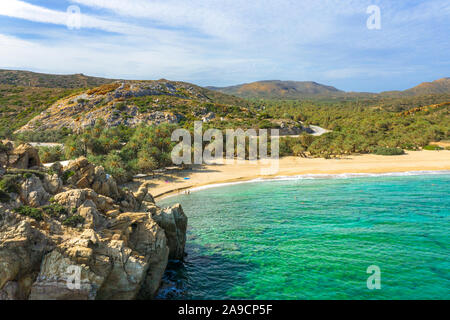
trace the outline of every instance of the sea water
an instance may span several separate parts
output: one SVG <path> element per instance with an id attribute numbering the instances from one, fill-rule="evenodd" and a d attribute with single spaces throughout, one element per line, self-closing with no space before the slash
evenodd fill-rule
<path id="1" fill-rule="evenodd" d="M 163 207 L 180 202 L 189 219 L 188 234 L 186 249 L 187 255 L 184 262 L 171 261 L 165 276 L 165 284 L 158 297 L 177 299 L 450 299 L 450 171 L 437 174 L 396 174 L 372 175 L 302 176 L 216 187 L 166 199 L 157 203 Z M 366 272 L 370 265 L 380 269 L 380 289 L 368 289 L 368 278 L 374 274 Z"/>

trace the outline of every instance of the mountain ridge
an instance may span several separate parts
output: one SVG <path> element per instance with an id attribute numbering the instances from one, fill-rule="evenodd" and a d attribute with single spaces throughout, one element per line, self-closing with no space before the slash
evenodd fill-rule
<path id="1" fill-rule="evenodd" d="M 441 94 L 450 93 L 450 77 L 446 77 L 430 82 L 423 82 L 416 86 L 402 91 L 398 90 L 386 91 L 378 93 L 367 92 L 343 91 L 331 86 L 322 84 L 312 81 L 294 81 L 290 80 L 286 81 L 278 80 L 265 80 L 224 87 L 207 86 L 206 88 L 242 98 L 257 98 L 262 99 L 266 98 L 275 99 L 279 98 L 292 99 L 296 99 L 316 97 L 360 97 L 377 96 L 381 97 L 386 96 L 409 96 L 435 94 Z"/>

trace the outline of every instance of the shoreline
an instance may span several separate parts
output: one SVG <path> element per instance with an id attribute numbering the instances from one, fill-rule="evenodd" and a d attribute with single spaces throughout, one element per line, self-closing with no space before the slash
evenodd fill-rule
<path id="1" fill-rule="evenodd" d="M 355 176 L 377 174 L 424 174 L 450 170 L 450 151 L 445 149 L 440 151 L 411 151 L 404 155 L 394 156 L 382 156 L 370 154 L 362 155 L 352 155 L 336 159 L 288 157 L 280 158 L 278 173 L 271 175 L 263 175 L 260 171 L 264 166 L 246 161 L 240 164 L 216 164 L 199 166 L 189 170 L 185 170 L 173 173 L 163 174 L 156 177 L 145 177 L 136 179 L 132 184 L 137 186 L 145 182 L 150 184 L 149 189 L 155 200 L 161 200 L 165 198 L 183 194 L 188 190 L 193 192 L 210 187 L 248 182 L 269 180 L 279 180 L 283 178 L 292 178 L 296 176 L 310 178 L 318 178 L 325 176 L 351 175 Z"/>
<path id="2" fill-rule="evenodd" d="M 207 183 L 207 184 L 190 187 L 179 188 L 162 193 L 154 196 L 154 200 L 162 200 L 176 196 L 185 195 L 187 191 L 192 192 L 196 192 L 208 189 L 248 183 L 278 181 L 295 180 L 299 180 L 303 179 L 308 180 L 333 179 L 344 179 L 368 177 L 397 176 L 439 175 L 450 174 L 450 170 L 420 170 L 418 171 L 386 172 L 372 173 L 352 172 L 337 174 L 303 174 L 284 176 L 276 176 L 268 178 L 265 176 L 258 176 L 254 178 L 247 178 L 231 180 L 227 180 Z"/>
<path id="3" fill-rule="evenodd" d="M 305 174 L 285 176 L 277 176 L 269 178 L 262 176 L 252 179 L 252 178 L 233 181 L 225 181 L 213 182 L 203 185 L 195 186 L 191 188 L 182 188 L 175 190 L 173 190 L 154 196 L 154 199 L 161 200 L 176 196 L 186 194 L 181 191 L 197 192 L 208 189 L 248 183 L 277 181 L 298 180 L 304 179 L 305 180 L 337 179 L 345 179 L 369 177 L 378 177 L 389 176 L 393 177 L 406 176 L 433 175 L 439 175 L 450 174 L 450 170 L 428 170 L 426 171 L 413 171 L 393 172 L 371 173 L 359 173 L 353 172 L 338 174 Z"/>

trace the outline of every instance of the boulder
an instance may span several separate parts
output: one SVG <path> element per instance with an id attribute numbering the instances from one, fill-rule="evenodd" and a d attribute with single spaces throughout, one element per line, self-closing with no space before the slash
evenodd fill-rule
<path id="1" fill-rule="evenodd" d="M 42 263 L 39 274 L 32 286 L 29 298 L 31 300 L 91 300 L 95 299 L 98 290 L 104 280 L 104 278 L 95 274 L 90 268 L 84 265 L 78 265 L 72 260 L 64 256 L 56 250 L 46 255 Z M 75 279 L 79 273 L 79 283 Z"/>
<path id="2" fill-rule="evenodd" d="M 51 196 L 45 189 L 40 179 L 34 175 L 24 181 L 21 186 L 21 193 L 20 195 L 21 199 L 25 204 L 33 207 L 37 207 L 45 205 L 47 203 Z"/>
<path id="3" fill-rule="evenodd" d="M 43 182 L 43 186 L 46 191 L 51 194 L 56 194 L 62 189 L 63 185 L 62 181 L 59 177 L 56 173 L 52 175 L 45 174 L 44 177 Z"/>
<path id="4" fill-rule="evenodd" d="M 46 252 L 52 249 L 53 245 L 42 232 L 32 227 L 31 222 L 27 219 L 16 224 L 4 226 L 0 231 L 0 299 L 25 299 L 29 295 L 31 288 L 32 280 L 38 272 L 43 257 Z"/>
<path id="5" fill-rule="evenodd" d="M 8 167 L 19 169 L 29 169 L 41 166 L 40 158 L 39 157 L 38 150 L 29 144 L 21 144 L 16 148 L 9 152 L 8 163 Z"/>
<path id="6" fill-rule="evenodd" d="M 156 221 L 161 228 L 164 229 L 168 242 L 169 249 L 170 251 L 169 258 L 172 259 L 182 260 L 184 257 L 184 252 L 186 240 L 187 221 L 187 217 L 184 213 L 181 205 L 177 204 L 170 208 L 162 210 L 156 211 L 155 213 L 151 213 L 152 219 Z"/>
<path id="7" fill-rule="evenodd" d="M 115 199 L 119 199 L 120 195 L 119 189 L 116 182 L 113 177 L 105 173 L 104 167 L 99 166 L 95 166 L 88 161 L 85 157 L 81 157 L 67 165 L 63 170 L 72 174 L 67 180 L 67 182 L 81 189 L 86 188 L 90 188 L 99 194 Z"/>
<path id="8" fill-rule="evenodd" d="M 63 167 L 60 162 L 56 162 L 52 164 L 49 168 L 49 170 L 53 172 L 54 173 L 55 173 L 59 176 L 61 175 L 63 171 Z"/>
<path id="9" fill-rule="evenodd" d="M 84 204 L 86 200 L 90 200 L 94 203 L 96 208 L 103 213 L 113 210 L 118 209 L 118 205 L 115 205 L 113 199 L 100 195 L 91 189 L 72 189 L 58 194 L 53 197 L 55 202 L 63 206 L 70 212 L 76 210 Z"/>

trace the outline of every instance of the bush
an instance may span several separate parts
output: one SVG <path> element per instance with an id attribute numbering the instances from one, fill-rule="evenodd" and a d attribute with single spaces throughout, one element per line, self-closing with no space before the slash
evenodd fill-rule
<path id="1" fill-rule="evenodd" d="M 401 155 L 405 154 L 404 150 L 400 148 L 381 147 L 379 147 L 375 149 L 373 153 L 374 153 L 378 155 Z"/>
<path id="2" fill-rule="evenodd" d="M 66 219 L 62 222 L 63 225 L 71 227 L 75 227 L 79 224 L 83 223 L 84 222 L 84 218 L 79 215 L 74 215 Z"/>
<path id="3" fill-rule="evenodd" d="M 0 181 L 0 190 L 1 190 L 8 193 L 14 193 L 19 194 L 20 192 L 20 188 L 18 184 L 19 176 L 15 175 L 5 175 Z"/>
<path id="4" fill-rule="evenodd" d="M 124 183 L 128 181 L 132 178 L 132 174 L 131 169 L 128 164 L 124 162 L 118 153 L 113 152 L 107 155 L 103 164 L 106 171 L 110 174 L 120 183 Z"/>
<path id="5" fill-rule="evenodd" d="M 42 207 L 42 210 L 47 214 L 53 217 L 58 217 L 62 215 L 67 214 L 67 212 L 66 208 L 65 208 L 59 204 L 55 204 L 57 203 Z"/>
<path id="6" fill-rule="evenodd" d="M 445 149 L 441 147 L 436 145 L 427 145 L 422 148 L 425 150 L 442 150 Z"/>
<path id="7" fill-rule="evenodd" d="M 69 178 L 73 176 L 74 174 L 75 176 L 75 172 L 70 170 L 66 170 L 68 171 L 64 171 L 61 178 L 64 184 L 66 184 Z"/>
<path id="8" fill-rule="evenodd" d="M 0 190 L 0 201 L 1 203 L 5 203 L 9 202 L 11 198 L 10 198 L 9 194 L 2 190 Z"/>
<path id="9" fill-rule="evenodd" d="M 57 142 L 62 142 L 68 136 L 73 132 L 69 129 L 64 128 L 56 130 L 32 131 L 27 131 L 22 133 L 16 134 L 13 137 L 15 141 L 20 142 L 50 142 L 48 143 Z"/>
<path id="10" fill-rule="evenodd" d="M 56 146 L 54 147 L 40 147 L 39 150 L 39 155 L 42 163 L 51 163 L 65 160 L 63 150 L 60 146 Z"/>
<path id="11" fill-rule="evenodd" d="M 15 211 L 15 212 L 20 214 L 34 219 L 38 221 L 42 221 L 43 219 L 43 213 L 40 209 L 34 208 L 27 206 L 22 206 L 13 210 Z"/>
<path id="12" fill-rule="evenodd" d="M 41 171 L 37 170 L 23 169 L 17 169 L 11 168 L 7 170 L 8 174 L 15 175 L 17 179 L 19 179 L 21 175 L 22 176 L 26 178 L 30 178 L 32 174 L 42 179 L 45 177 L 45 173 Z"/>

